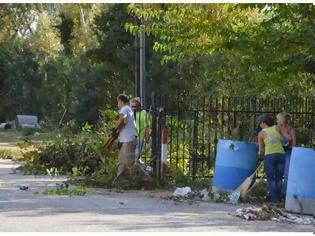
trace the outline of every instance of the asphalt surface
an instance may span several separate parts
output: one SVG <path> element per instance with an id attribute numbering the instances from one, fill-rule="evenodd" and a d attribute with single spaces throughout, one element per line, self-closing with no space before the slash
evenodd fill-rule
<path id="1" fill-rule="evenodd" d="M 77 232 L 100 231 L 151 231 L 155 232 L 168 231 L 184 231 L 247 232 L 264 232 L 268 231 L 285 232 L 314 232 L 314 226 L 282 223 L 271 221 L 247 221 L 235 216 L 235 210 L 245 205 L 235 205 L 204 202 L 177 202 L 160 197 L 171 193 L 152 191 L 139 191 L 117 192 L 104 189 L 89 189 L 88 196 L 48 196 L 40 193 L 47 188 L 56 188 L 56 183 L 61 183 L 67 177 L 29 176 L 15 173 L 14 168 L 18 165 L 8 160 L 0 160 L 0 232 L 28 232 L 32 231 L 39 232 L 68 232 L 73 231 Z M 28 190 L 19 190 L 20 185 L 29 186 Z"/>

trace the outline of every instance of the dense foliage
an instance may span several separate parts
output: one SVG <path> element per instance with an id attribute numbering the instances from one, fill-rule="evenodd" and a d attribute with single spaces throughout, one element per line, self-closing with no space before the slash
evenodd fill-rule
<path id="1" fill-rule="evenodd" d="M 135 75 L 139 76 L 136 58 L 139 48 L 138 37 L 141 31 L 146 34 L 146 45 L 147 95 L 154 91 L 169 94 L 176 92 L 191 92 L 196 94 L 227 95 L 250 95 L 260 97 L 291 97 L 314 96 L 315 50 L 315 8 L 313 4 L 18 4 L 0 4 L 0 101 L 0 122 L 14 118 L 16 114 L 33 114 L 50 124 L 57 124 L 65 109 L 67 109 L 66 121 L 73 120 L 76 126 L 80 127 L 86 122 L 97 124 L 100 109 L 114 108 L 116 95 L 122 92 L 135 96 L 136 90 Z"/>
<path id="2" fill-rule="evenodd" d="M 102 147 L 108 137 L 106 130 L 106 127 L 100 127 L 97 132 L 93 132 L 90 125 L 86 124 L 79 133 L 75 134 L 72 133 L 69 127 L 50 141 L 40 144 L 36 149 L 24 152 L 22 160 L 26 162 L 20 169 L 25 174 L 47 174 L 52 175 L 69 174 L 73 176 L 85 176 L 90 184 L 106 186 L 110 186 L 116 175 L 117 167 L 117 150 L 119 149 L 114 148 L 105 153 L 102 152 Z"/>
<path id="3" fill-rule="evenodd" d="M 196 78 L 192 85 L 195 92 L 209 92 L 213 94 L 222 94 L 238 95 L 242 94 L 267 97 L 271 95 L 279 97 L 298 96 L 314 96 L 314 70 L 315 66 L 313 58 L 314 52 L 314 29 L 315 23 L 313 19 L 315 8 L 312 4 L 178 4 L 148 4 L 141 6 L 132 4 L 128 7 L 131 13 L 143 19 L 143 23 L 140 27 L 128 22 L 125 27 L 132 33 L 137 34 L 142 31 L 155 36 L 154 50 L 163 53 L 163 63 L 174 61 L 180 64 L 190 59 Z"/>

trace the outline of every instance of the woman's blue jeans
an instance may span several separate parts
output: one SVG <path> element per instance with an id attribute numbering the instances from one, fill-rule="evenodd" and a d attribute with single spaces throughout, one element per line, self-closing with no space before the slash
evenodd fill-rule
<path id="1" fill-rule="evenodd" d="M 291 149 L 290 151 L 286 151 L 285 154 L 285 160 L 284 175 L 283 191 L 283 195 L 285 196 L 286 194 L 288 179 L 289 168 L 291 155 Z"/>
<path id="2" fill-rule="evenodd" d="M 280 200 L 281 193 L 282 187 L 282 178 L 284 173 L 285 161 L 285 154 L 283 153 L 276 153 L 272 154 L 269 154 L 265 156 L 264 166 L 267 179 L 268 188 L 271 202 L 279 202 Z"/>

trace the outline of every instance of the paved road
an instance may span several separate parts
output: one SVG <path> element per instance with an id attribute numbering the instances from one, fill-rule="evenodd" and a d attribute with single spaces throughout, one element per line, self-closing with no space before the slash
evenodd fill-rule
<path id="1" fill-rule="evenodd" d="M 303 231 L 309 232 L 313 231 L 313 226 L 308 226 L 278 223 L 270 221 L 248 221 L 235 217 L 235 210 L 241 206 L 203 202 L 189 204 L 188 202 L 178 203 L 159 197 L 160 192 L 132 191 L 120 193 L 102 189 L 90 189 L 89 196 L 48 196 L 34 193 L 43 191 L 46 187 L 50 188 L 66 179 L 62 177 L 54 178 L 38 176 L 25 176 L 13 173 L 14 164 L 10 161 L 0 160 L 0 231 L 64 231 L 78 231 L 82 232 L 91 231 L 217 231 L 230 231 L 234 232 L 245 231 L 288 231 L 292 232 Z M 27 184 L 31 189 L 23 191 L 17 187 L 21 184 Z"/>

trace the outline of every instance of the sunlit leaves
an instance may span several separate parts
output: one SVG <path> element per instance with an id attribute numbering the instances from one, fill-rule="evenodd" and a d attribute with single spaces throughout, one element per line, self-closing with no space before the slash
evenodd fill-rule
<path id="1" fill-rule="evenodd" d="M 304 73 L 311 73 L 315 67 L 315 62 L 312 58 L 315 53 L 315 7 L 311 4 L 140 4 L 131 4 L 129 8 L 130 13 L 137 16 L 142 21 L 140 26 L 129 23 L 124 26 L 133 34 L 139 34 L 141 30 L 156 37 L 153 50 L 163 53 L 162 63 L 173 61 L 180 63 L 184 58 L 207 58 L 201 63 L 205 63 L 203 74 L 205 84 L 214 82 L 213 76 L 219 81 L 216 91 L 224 92 L 228 91 L 233 94 L 242 91 L 246 93 L 263 95 L 255 87 L 264 88 L 263 96 L 275 95 L 288 96 L 286 89 L 301 90 L 301 94 L 305 94 L 305 78 L 309 78 L 309 82 L 314 81 L 312 73 L 305 77 Z M 232 80 L 234 86 L 230 86 Z M 221 57 L 216 57 L 219 53 Z M 212 69 L 208 71 L 207 67 Z"/>
<path id="2" fill-rule="evenodd" d="M 30 47 L 34 53 L 34 54 L 43 59 L 46 57 L 55 56 L 57 56 L 58 52 L 61 51 L 60 37 L 59 33 L 57 29 L 53 27 L 52 23 L 50 20 L 49 16 L 46 12 L 38 13 L 38 17 L 36 26 L 36 30 L 27 40 Z"/>

